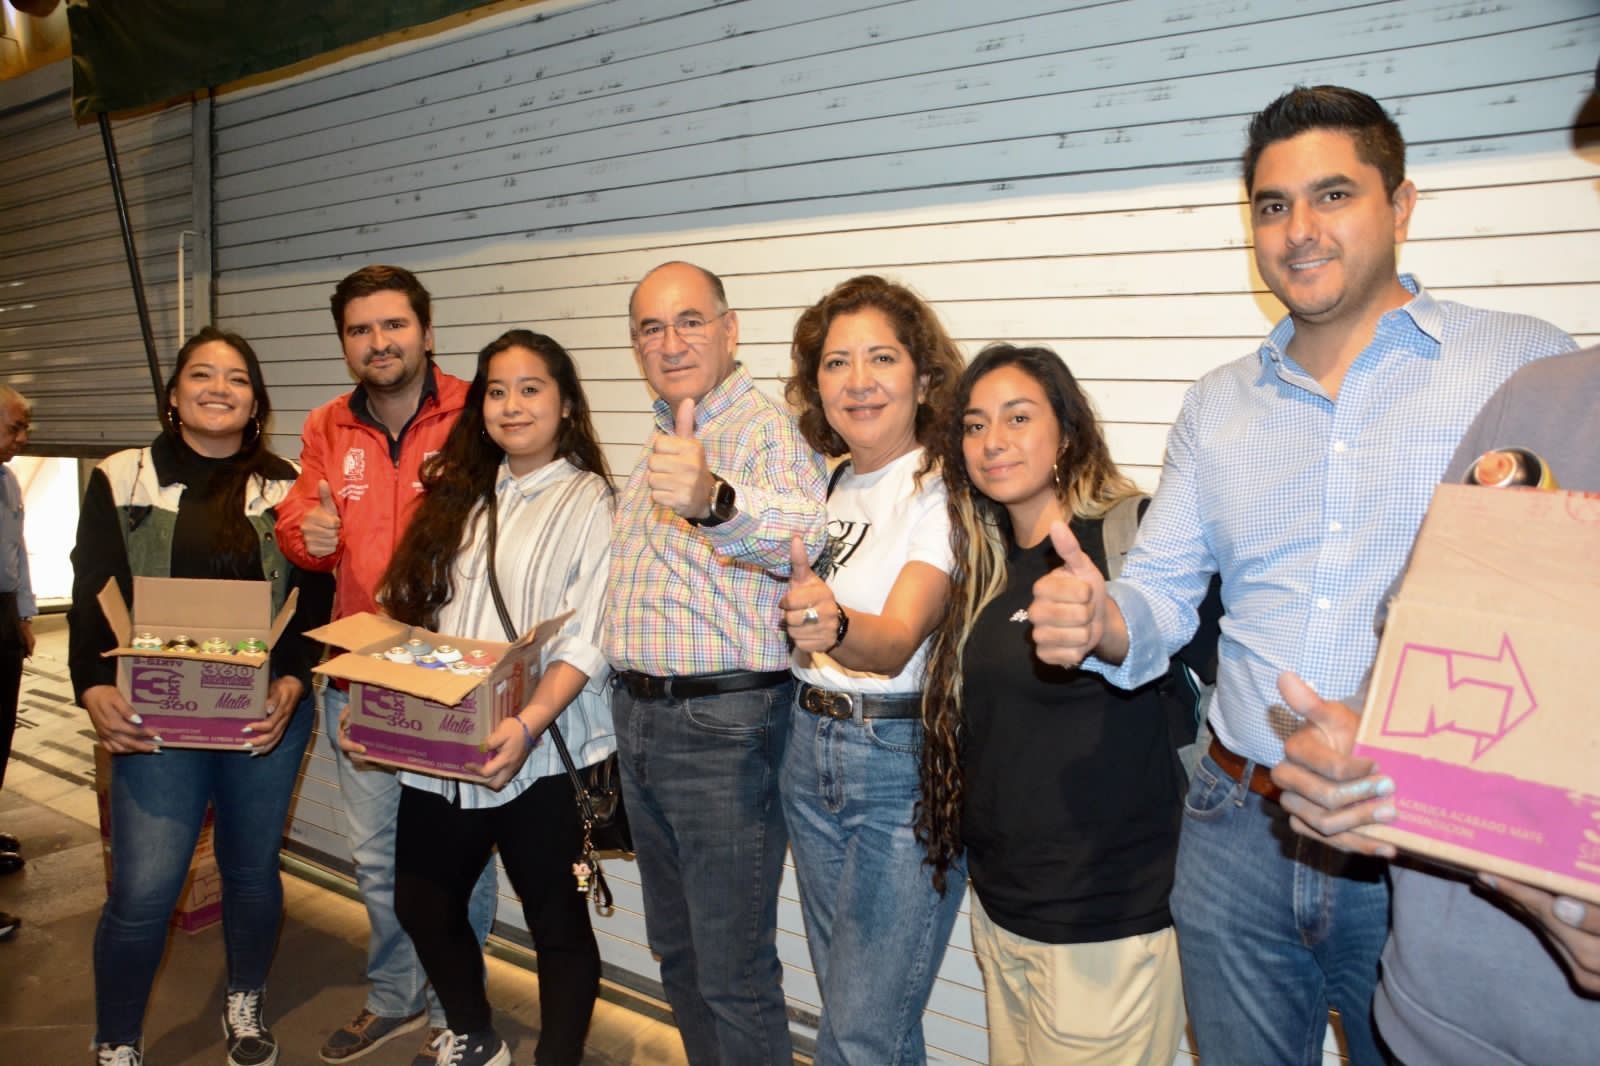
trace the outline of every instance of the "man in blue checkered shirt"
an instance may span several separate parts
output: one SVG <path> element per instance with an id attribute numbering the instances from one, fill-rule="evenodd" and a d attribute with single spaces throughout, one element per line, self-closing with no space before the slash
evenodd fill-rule
<path id="1" fill-rule="evenodd" d="M 1438 301 L 1395 265 L 1418 194 L 1404 174 L 1404 141 L 1378 102 L 1352 89 L 1295 88 L 1254 117 L 1243 162 L 1258 270 L 1288 312 L 1256 352 L 1207 374 L 1190 389 L 1170 435 L 1162 480 L 1119 581 L 1106 585 L 1063 528 L 1053 531 L 1065 565 L 1039 581 L 1030 614 L 1041 660 L 1082 665 L 1129 689 L 1162 675 L 1169 656 L 1189 640 L 1210 575 L 1221 574 L 1224 603 L 1217 692 L 1209 717 L 1214 736 L 1187 798 L 1173 898 L 1188 1005 L 1202 1060 L 1240 1066 L 1320 1063 L 1328 1008 L 1338 1008 L 1352 1066 L 1386 1061 L 1372 1024 L 1371 1003 L 1388 920 L 1388 886 L 1382 864 L 1292 834 L 1269 774 L 1296 722 L 1277 689 L 1278 674 L 1292 670 L 1328 699 L 1352 699 L 1377 650 L 1373 619 L 1381 597 L 1403 564 L 1434 487 L 1471 418 L 1503 380 L 1525 363 L 1575 347 L 1563 332 L 1539 320 Z"/>

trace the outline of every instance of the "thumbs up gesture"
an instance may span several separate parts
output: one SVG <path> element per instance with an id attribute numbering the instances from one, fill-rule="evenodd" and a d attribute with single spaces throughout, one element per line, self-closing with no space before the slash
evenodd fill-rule
<path id="1" fill-rule="evenodd" d="M 1106 618 L 1105 579 L 1097 567 L 1082 550 L 1067 524 L 1058 520 L 1050 527 L 1050 539 L 1063 564 L 1035 582 L 1028 617 L 1032 624 L 1036 655 L 1043 662 L 1070 667 L 1076 666 L 1097 648 L 1104 633 Z"/>
<path id="2" fill-rule="evenodd" d="M 812 569 L 801 537 L 791 537 L 791 573 L 787 592 L 779 603 L 784 625 L 798 650 L 810 652 L 824 652 L 835 645 L 839 621 L 839 609 L 832 590 Z"/>
<path id="3" fill-rule="evenodd" d="M 707 465 L 703 448 L 694 435 L 695 400 L 686 397 L 677 405 L 673 434 L 655 433 L 647 465 L 646 482 L 653 502 L 669 509 L 685 519 L 699 520 L 709 516 L 714 479 Z"/>
<path id="4" fill-rule="evenodd" d="M 339 546 L 341 519 L 327 480 L 319 480 L 318 485 L 319 503 L 302 517 L 301 534 L 307 551 L 311 556 L 321 558 L 335 553 Z"/>

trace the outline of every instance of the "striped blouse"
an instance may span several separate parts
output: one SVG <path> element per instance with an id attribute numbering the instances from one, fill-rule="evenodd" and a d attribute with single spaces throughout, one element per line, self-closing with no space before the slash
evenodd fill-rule
<path id="1" fill-rule="evenodd" d="M 600 647 L 614 503 L 607 483 L 598 475 L 578 469 L 558 458 L 523 477 L 514 477 L 503 463 L 496 482 L 498 534 L 496 570 L 509 613 L 523 631 L 546 619 L 571 610 L 575 614 L 543 651 L 542 665 L 565 662 L 589 676 L 589 682 L 557 720 L 577 766 L 591 766 L 616 748 L 610 707 L 609 668 Z M 481 639 L 506 639 L 485 577 L 487 560 L 484 524 L 475 511 L 452 572 L 453 598 L 441 609 L 438 632 Z M 519 773 L 499 793 L 481 785 L 404 771 L 399 776 L 403 784 L 444 796 L 471 810 L 507 804 L 538 779 L 564 771 L 553 744 L 541 737 Z"/>

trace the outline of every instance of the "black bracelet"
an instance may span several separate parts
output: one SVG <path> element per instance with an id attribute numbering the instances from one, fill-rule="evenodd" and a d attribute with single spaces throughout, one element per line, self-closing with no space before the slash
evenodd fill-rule
<path id="1" fill-rule="evenodd" d="M 836 608 L 838 615 L 838 620 L 836 632 L 836 638 L 832 645 L 823 652 L 829 654 L 836 650 L 843 642 L 846 637 L 849 626 L 849 617 L 842 606 L 836 603 Z"/>

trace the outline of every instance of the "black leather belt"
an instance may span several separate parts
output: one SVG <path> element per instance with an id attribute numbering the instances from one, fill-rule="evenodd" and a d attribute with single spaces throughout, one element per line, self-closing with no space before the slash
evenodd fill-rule
<path id="1" fill-rule="evenodd" d="M 792 675 L 786 670 L 760 672 L 744 671 L 676 677 L 660 677 L 635 671 L 620 671 L 615 674 L 615 683 L 626 689 L 633 698 L 642 700 L 689 699 L 733 693 L 771 687 L 791 679 Z"/>
<path id="2" fill-rule="evenodd" d="M 921 694 L 879 695 L 868 695 L 828 690 L 802 682 L 798 691 L 798 704 L 803 709 L 820 716 L 842 720 L 853 719 L 858 708 L 863 719 L 904 719 L 921 717 Z"/>

